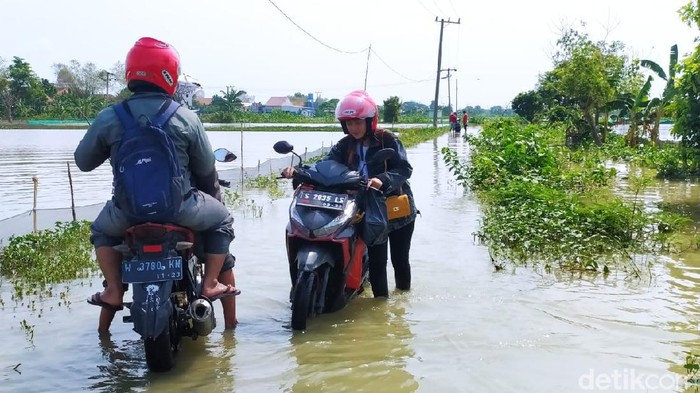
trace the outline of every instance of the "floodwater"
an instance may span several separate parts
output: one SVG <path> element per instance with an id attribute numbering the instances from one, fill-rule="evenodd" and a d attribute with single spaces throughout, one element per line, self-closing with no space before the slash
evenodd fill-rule
<path id="1" fill-rule="evenodd" d="M 306 332 L 290 331 L 289 285 L 283 233 L 288 216 L 289 195 L 272 201 L 261 191 L 244 191 L 245 200 L 262 208 L 259 218 L 243 207 L 234 211 L 236 235 L 232 249 L 238 260 L 235 270 L 241 294 L 238 298 L 240 326 L 232 333 L 217 327 L 211 335 L 192 341 L 186 338 L 173 372 L 158 374 L 147 372 L 141 343 L 129 325 L 116 321 L 108 338 L 100 339 L 96 332 L 98 309 L 85 303 L 85 298 L 100 289 L 100 278 L 69 284 L 68 306 L 50 298 L 33 310 L 10 299 L 10 286 L 0 281 L 1 310 L 0 391 L 44 392 L 48 391 L 221 392 L 557 392 L 601 391 L 652 392 L 693 391 L 684 378 L 685 351 L 700 353 L 698 329 L 700 309 L 697 305 L 700 253 L 664 258 L 642 279 L 633 279 L 618 271 L 607 278 L 545 273 L 529 267 L 494 271 L 487 250 L 474 242 L 472 234 L 479 227 L 480 207 L 472 195 L 455 183 L 443 161 L 440 148 L 449 144 L 465 157 L 469 153 L 466 142 L 446 135 L 409 149 L 409 158 L 414 167 L 412 182 L 421 216 L 417 220 L 412 249 L 413 287 L 409 293 L 393 292 L 389 300 L 371 299 L 368 291 L 341 311 L 312 319 Z M 696 184 L 660 183 L 645 194 L 651 201 L 670 194 L 676 203 L 698 203 L 700 195 Z M 295 145 L 296 133 L 283 136 Z M 33 329 L 22 328 L 23 321 Z"/>
<path id="2" fill-rule="evenodd" d="M 0 212 L 0 220 L 9 217 L 28 212 L 33 208 L 34 188 L 32 177 L 36 176 L 38 180 L 37 197 L 37 209 L 53 209 L 71 206 L 71 189 L 68 168 L 72 179 L 75 206 L 83 206 L 107 200 L 111 194 L 111 167 L 106 163 L 89 173 L 82 173 L 75 165 L 73 158 L 74 151 L 86 131 L 82 130 L 0 130 Z M 293 143 L 299 154 L 323 147 L 327 149 L 344 135 L 342 131 L 322 132 L 300 132 L 296 133 L 270 132 L 209 131 L 208 134 L 213 148 L 226 148 L 233 151 L 239 158 L 231 163 L 217 163 L 217 168 L 221 171 L 232 171 L 242 167 L 254 169 L 269 159 L 281 157 L 272 149 L 273 142 L 293 134 L 295 139 Z"/>

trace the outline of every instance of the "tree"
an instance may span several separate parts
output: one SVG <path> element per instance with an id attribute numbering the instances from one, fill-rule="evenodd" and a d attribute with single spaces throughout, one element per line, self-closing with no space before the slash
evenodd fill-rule
<path id="1" fill-rule="evenodd" d="M 339 101 L 339 99 L 335 98 L 323 102 L 319 104 L 318 111 L 321 114 L 333 114 Z"/>
<path id="2" fill-rule="evenodd" d="M 299 92 L 295 92 L 293 96 L 287 96 L 292 104 L 298 106 L 305 106 L 307 101 L 307 96 L 304 94 Z"/>
<path id="3" fill-rule="evenodd" d="M 14 57 L 12 63 L 7 69 L 9 94 L 12 96 L 13 105 L 12 114 L 15 117 L 26 117 L 43 112 L 48 100 L 47 96 L 40 79 L 34 73 L 29 63 L 18 57 Z"/>
<path id="4" fill-rule="evenodd" d="M 57 63 L 52 66 L 56 75 L 56 83 L 59 89 L 66 89 L 77 96 L 84 98 L 98 93 L 102 93 L 106 91 L 105 71 L 98 69 L 94 63 L 89 62 L 83 65 L 76 60 L 71 60 L 69 64 Z"/>
<path id="5" fill-rule="evenodd" d="M 0 75 L 0 106 L 2 107 L 4 116 L 7 121 L 12 122 L 13 118 L 12 113 L 12 109 L 14 105 L 14 98 L 11 93 L 9 87 L 9 81 L 7 77 Z"/>
<path id="6" fill-rule="evenodd" d="M 392 96 L 387 99 L 383 101 L 384 105 L 383 121 L 389 123 L 394 123 L 399 121 L 401 106 L 401 101 L 399 97 L 396 96 Z"/>
<path id="7" fill-rule="evenodd" d="M 663 68 L 656 63 L 650 60 L 641 60 L 640 64 L 654 72 L 660 78 L 667 83 L 659 99 L 653 100 L 649 107 L 653 114 L 654 124 L 651 130 L 650 136 L 652 140 L 657 146 L 660 145 L 659 132 L 660 121 L 676 96 L 675 79 L 676 69 L 678 62 L 678 49 L 677 45 L 673 45 L 670 51 L 668 73 L 664 72 Z"/>
<path id="8" fill-rule="evenodd" d="M 414 101 L 408 101 L 403 103 L 401 109 L 404 114 L 409 115 L 423 115 L 427 114 L 429 110 L 429 106 L 424 104 L 419 103 Z"/>
<path id="9" fill-rule="evenodd" d="M 639 128 L 641 125 L 643 130 L 648 129 L 649 119 L 648 106 L 649 108 L 649 92 L 651 88 L 652 77 L 650 75 L 646 82 L 636 95 L 629 94 L 625 94 L 617 99 L 609 103 L 609 108 L 620 110 L 619 117 L 629 119 L 630 123 L 626 137 L 627 144 L 632 147 L 636 146 L 639 138 Z"/>
<path id="10" fill-rule="evenodd" d="M 672 132 L 673 135 L 681 137 L 681 144 L 687 147 L 700 147 L 700 45 L 698 45 L 692 54 L 678 64 L 678 76 L 675 85 L 674 121 Z M 680 9 L 681 20 L 689 26 L 700 28 L 700 4 L 695 1 L 690 1 Z"/>
<path id="11" fill-rule="evenodd" d="M 221 90 L 222 96 L 214 95 L 212 98 L 212 106 L 220 111 L 229 112 L 240 109 L 243 105 L 241 98 L 244 95 L 248 93 L 243 90 L 235 90 L 233 86 L 226 86 L 226 91 Z"/>
<path id="12" fill-rule="evenodd" d="M 512 108 L 515 112 L 517 114 L 530 122 L 532 122 L 537 114 L 542 111 L 543 107 L 540 96 L 537 91 L 531 90 L 527 92 L 519 93 L 512 101 Z"/>
<path id="13" fill-rule="evenodd" d="M 599 129 L 599 118 L 602 113 L 607 117 L 606 106 L 613 98 L 639 84 L 639 75 L 634 66 L 623 53 L 624 45 L 620 42 L 592 42 L 586 34 L 571 29 L 564 32 L 558 43 L 559 51 L 553 56 L 554 68 L 540 79 L 539 91 L 543 101 L 549 120 L 564 120 L 567 124 L 567 143 L 577 144 L 586 139 L 591 139 L 598 145 L 602 144 L 607 128 Z"/>

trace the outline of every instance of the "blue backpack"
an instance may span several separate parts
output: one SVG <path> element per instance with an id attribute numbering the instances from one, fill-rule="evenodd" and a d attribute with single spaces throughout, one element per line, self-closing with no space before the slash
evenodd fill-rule
<path id="1" fill-rule="evenodd" d="M 114 165 L 114 197 L 117 205 L 132 221 L 141 222 L 151 221 L 162 222 L 173 220 L 179 212 L 185 192 L 184 187 L 184 174 L 180 167 L 176 149 L 173 142 L 164 130 L 165 125 L 181 105 L 168 98 L 161 107 L 154 119 L 150 120 L 143 126 L 135 119 L 125 101 L 113 107 L 125 130 L 124 134 L 116 154 L 116 161 Z"/>

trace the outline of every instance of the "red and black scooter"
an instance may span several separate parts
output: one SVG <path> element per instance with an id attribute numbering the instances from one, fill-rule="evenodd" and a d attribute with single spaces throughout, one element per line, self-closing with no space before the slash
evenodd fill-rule
<path id="1" fill-rule="evenodd" d="M 321 161 L 311 165 L 302 165 L 300 156 L 293 152 L 293 146 L 285 141 L 279 141 L 273 147 L 276 152 L 282 154 L 293 153 L 299 160 L 294 177 L 295 190 L 289 210 L 290 219 L 286 229 L 286 244 L 291 282 L 293 286 L 290 296 L 292 307 L 291 327 L 295 330 L 305 330 L 308 318 L 323 313 L 329 313 L 342 309 L 350 299 L 360 293 L 368 277 L 368 260 L 366 244 L 358 233 L 358 225 L 362 218 L 361 199 L 368 183 L 359 172 L 350 170 L 347 166 L 332 160 Z M 375 155 L 374 160 L 386 160 L 396 153 L 391 149 L 384 149 Z"/>

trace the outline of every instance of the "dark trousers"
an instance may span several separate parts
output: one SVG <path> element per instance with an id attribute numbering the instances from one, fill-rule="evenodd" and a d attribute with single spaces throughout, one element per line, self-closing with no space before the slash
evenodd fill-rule
<path id="1" fill-rule="evenodd" d="M 388 247 L 390 247 L 392 264 L 394 268 L 396 287 L 402 290 L 409 290 L 411 285 L 411 275 L 409 257 L 410 248 L 415 221 L 402 227 L 391 232 L 387 242 L 373 246 L 368 249 L 369 264 L 369 278 L 373 293 L 375 297 L 388 297 L 387 271 Z"/>

